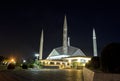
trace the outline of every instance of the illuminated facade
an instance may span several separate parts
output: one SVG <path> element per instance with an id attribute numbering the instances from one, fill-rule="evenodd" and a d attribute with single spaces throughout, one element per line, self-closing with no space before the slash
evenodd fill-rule
<path id="1" fill-rule="evenodd" d="M 67 68 L 74 68 L 78 69 L 84 67 L 86 63 L 90 61 L 91 59 L 91 57 L 85 57 L 87 56 L 84 57 L 75 56 L 71 57 L 64 57 L 63 59 L 57 60 L 46 60 L 48 59 L 44 60 L 41 60 L 41 63 L 45 66 L 54 67 L 52 66 L 56 67 L 55 66 L 60 69 Z"/>
<path id="2" fill-rule="evenodd" d="M 72 56 L 74 57 L 70 57 L 64 58 L 62 59 L 70 65 L 66 67 L 71 68 L 81 68 L 81 65 L 82 67 L 86 65 L 85 64 L 89 62 L 91 59 L 91 57 L 88 57 L 84 56 L 86 57 Z"/>

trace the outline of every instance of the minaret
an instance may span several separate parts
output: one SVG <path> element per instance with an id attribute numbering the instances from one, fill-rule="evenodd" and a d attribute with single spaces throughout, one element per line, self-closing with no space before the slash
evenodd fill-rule
<path id="1" fill-rule="evenodd" d="M 68 37 L 68 46 L 70 46 L 70 37 Z"/>
<path id="2" fill-rule="evenodd" d="M 67 46 L 68 46 L 67 43 L 67 22 L 66 17 L 65 15 L 64 19 L 63 32 L 63 53 L 66 54 L 67 54 L 68 51 Z"/>
<path id="3" fill-rule="evenodd" d="M 95 29 L 93 27 L 93 48 L 94 56 L 97 56 L 97 47 L 96 38 Z"/>
<path id="4" fill-rule="evenodd" d="M 43 29 L 41 33 L 40 46 L 39 52 L 40 56 L 39 54 L 39 60 L 43 59 L 42 58 L 43 50 Z"/>

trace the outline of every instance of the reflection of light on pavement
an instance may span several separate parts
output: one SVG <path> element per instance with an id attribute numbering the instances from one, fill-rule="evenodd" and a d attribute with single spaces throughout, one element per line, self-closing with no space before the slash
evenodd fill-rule
<path id="1" fill-rule="evenodd" d="M 0 81 L 83 81 L 82 74 L 82 70 L 67 69 L 30 69 L 32 70 L 27 69 L 29 70 L 24 70 L 10 71 L 2 71 L 0 74 L 0 76 L 4 76 L 2 77 L 0 77 Z M 6 78 L 3 77 L 8 77 Z M 21 78 L 22 77 L 24 78 Z"/>
<path id="2" fill-rule="evenodd" d="M 74 71 L 71 69 L 64 69 L 69 72 Z"/>
<path id="3" fill-rule="evenodd" d="M 29 68 L 30 71 L 40 71 L 40 69 L 34 68 Z"/>

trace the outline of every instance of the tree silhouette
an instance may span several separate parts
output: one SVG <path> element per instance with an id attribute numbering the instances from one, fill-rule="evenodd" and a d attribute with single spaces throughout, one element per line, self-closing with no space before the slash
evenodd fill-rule
<path id="1" fill-rule="evenodd" d="M 120 56 L 119 58 L 120 52 L 120 43 L 111 43 L 107 45 L 103 48 L 103 49 L 101 53 L 101 69 L 105 72 L 118 73 L 120 73 Z"/>

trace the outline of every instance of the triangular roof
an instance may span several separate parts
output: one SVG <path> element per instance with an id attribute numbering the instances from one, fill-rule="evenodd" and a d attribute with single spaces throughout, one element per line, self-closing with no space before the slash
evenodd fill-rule
<path id="1" fill-rule="evenodd" d="M 60 47 L 53 49 L 53 50 L 49 55 L 47 58 L 47 59 L 57 56 L 58 57 L 62 57 L 60 58 L 64 57 L 75 56 L 86 56 L 82 51 L 81 49 L 71 46 L 68 46 L 68 53 L 66 54 L 64 54 L 62 45 L 61 47 Z"/>

